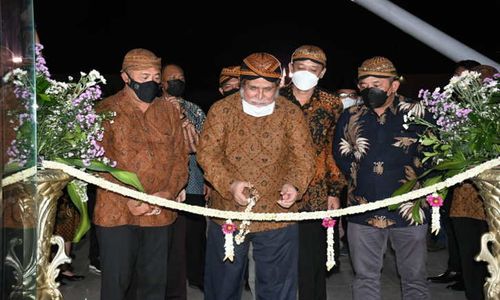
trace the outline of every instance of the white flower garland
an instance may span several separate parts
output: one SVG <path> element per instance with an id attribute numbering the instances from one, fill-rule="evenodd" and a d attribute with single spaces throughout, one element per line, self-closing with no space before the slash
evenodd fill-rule
<path id="1" fill-rule="evenodd" d="M 243 220 L 240 225 L 238 234 L 235 237 L 236 244 L 239 245 L 244 242 L 245 238 L 246 235 L 250 232 L 249 227 L 251 223 L 249 220 Z M 250 190 L 250 197 L 248 198 L 248 202 L 247 207 L 246 207 L 244 212 L 246 213 L 251 212 L 252 208 L 253 208 L 260 197 L 256 189 L 257 188 L 252 187 Z"/>
<path id="2" fill-rule="evenodd" d="M 440 211 L 439 207 L 432 207 L 431 224 L 431 233 L 433 233 L 436 235 L 439 233 L 440 229 Z"/>
<path id="3" fill-rule="evenodd" d="M 328 271 L 332 269 L 335 265 L 334 239 L 334 225 L 335 227 L 337 221 L 332 218 L 324 218 L 321 225 L 327 229 L 327 257 L 326 266 Z"/>
<path id="4" fill-rule="evenodd" d="M 125 196 L 141 200 L 151 204 L 201 215 L 228 220 L 222 225 L 225 236 L 225 255 L 224 260 L 228 259 L 233 262 L 234 254 L 233 234 L 235 227 L 231 219 L 243 220 L 240 230 L 244 232 L 249 232 L 247 228 L 250 224 L 250 220 L 267 221 L 297 221 L 315 219 L 327 219 L 344 215 L 360 213 L 408 201 L 428 195 L 427 200 L 432 207 L 432 214 L 431 231 L 437 234 L 440 229 L 440 220 L 439 209 L 440 205 L 436 203 L 436 196 L 435 192 L 454 185 L 476 176 L 485 171 L 500 165 L 500 158 L 496 158 L 454 176 L 436 184 L 398 196 L 364 204 L 336 210 L 294 213 L 252 213 L 251 210 L 259 196 L 254 194 L 244 212 L 224 211 L 190 205 L 142 193 L 108 181 L 75 168 L 61 163 L 50 161 L 43 161 L 42 166 L 49 169 L 57 169 L 81 180 Z M 36 174 L 36 166 L 22 171 L 2 179 L 2 187 L 25 180 Z M 327 226 L 327 261 L 326 265 L 329 271 L 335 265 L 334 256 L 334 241 L 333 237 L 334 231 L 333 226 Z M 241 243 L 244 239 L 245 233 L 241 235 Z M 429 197 L 434 197 L 430 201 Z"/>
<path id="5" fill-rule="evenodd" d="M 335 266 L 335 262 L 334 255 L 335 257 L 334 245 L 334 228 L 332 227 L 328 227 L 327 230 L 327 261 L 326 263 L 327 271 L 329 271 Z"/>
<path id="6" fill-rule="evenodd" d="M 364 204 L 336 210 L 293 213 L 259 213 L 247 212 L 225 211 L 186 204 L 146 194 L 109 181 L 61 163 L 50 161 L 43 161 L 42 166 L 49 169 L 59 169 L 72 176 L 105 189 L 125 196 L 168 208 L 221 219 L 230 219 L 260 221 L 296 221 L 316 219 L 322 219 L 326 217 L 337 217 L 345 215 L 356 214 L 361 213 L 427 196 L 439 190 L 455 185 L 468 179 L 476 176 L 485 171 L 500 165 L 500 158 L 496 158 L 436 184 L 407 193 L 402 195 Z M 30 169 L 12 175 L 2 180 L 2 187 L 24 180 L 30 177 L 31 171 L 36 174 L 36 170 Z"/>
<path id="7" fill-rule="evenodd" d="M 234 258 L 234 250 L 233 237 L 233 233 L 235 230 L 235 226 L 231 220 L 226 220 L 225 224 L 222 225 L 222 230 L 224 234 L 225 241 L 224 246 L 225 255 L 223 261 L 229 259 L 229 261 L 233 262 Z"/>
<path id="8" fill-rule="evenodd" d="M 500 158 L 496 158 L 475 167 L 462 173 L 456 175 L 436 184 L 407 193 L 406 194 L 364 204 L 336 210 L 293 213 L 258 213 L 248 212 L 226 211 L 190 205 L 146 194 L 105 180 L 67 165 L 61 163 L 50 161 L 43 161 L 42 164 L 45 168 L 62 170 L 71 176 L 75 177 L 98 186 L 104 189 L 112 191 L 128 197 L 144 201 L 148 203 L 165 207 L 176 210 L 184 211 L 209 217 L 224 219 L 249 220 L 256 221 L 296 221 L 316 219 L 322 219 L 326 217 L 337 217 L 345 215 L 357 214 L 408 201 L 429 195 L 439 190 L 455 185 L 468 179 L 476 176 L 485 171 L 500 165 Z M 11 183 L 25 179 L 25 176 L 20 178 L 7 178 L 2 180 L 2 187 L 5 180 Z M 17 173 L 11 176 L 17 177 Z"/>
<path id="9" fill-rule="evenodd" d="M 431 222 L 431 232 L 436 234 L 437 235 L 439 233 L 440 229 L 440 208 L 443 204 L 443 197 L 436 193 L 432 193 L 434 194 L 431 194 L 426 197 L 426 201 L 428 202 L 432 209 Z"/>

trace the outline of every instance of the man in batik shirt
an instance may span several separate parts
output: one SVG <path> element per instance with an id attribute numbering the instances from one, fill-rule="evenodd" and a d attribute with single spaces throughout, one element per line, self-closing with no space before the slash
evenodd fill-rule
<path id="1" fill-rule="evenodd" d="M 302 113 L 298 107 L 279 95 L 278 91 L 281 74 L 280 62 L 272 55 L 265 53 L 254 53 L 243 60 L 240 71 L 241 87 L 240 93 L 236 93 L 217 102 L 210 109 L 203 129 L 198 152 L 198 160 L 205 172 L 205 177 L 214 187 L 209 206 L 220 210 L 237 211 L 244 211 L 248 204 L 247 189 L 254 187 L 260 196 L 252 210 L 252 212 L 297 212 L 297 202 L 305 191 L 314 173 L 314 155 L 309 131 Z M 241 245 L 234 244 L 234 262 L 224 261 L 224 235 L 220 225 L 226 220 L 212 219 L 208 226 L 205 283 L 205 300 L 240 299 L 243 286 L 243 278 L 247 263 L 249 243 L 253 244 L 253 255 L 256 266 L 256 298 L 261 299 L 296 299 L 297 286 L 298 230 L 296 223 L 286 222 L 251 222 L 250 231 Z"/>
<path id="2" fill-rule="evenodd" d="M 358 205 L 390 197 L 395 190 L 408 180 L 415 179 L 422 171 L 418 142 L 418 136 L 424 128 L 416 125 L 404 126 L 404 115 L 410 113 L 415 116 L 426 117 L 423 105 L 397 94 L 400 85 L 395 67 L 386 57 L 374 57 L 363 62 L 358 71 L 358 85 L 364 104 L 350 108 L 343 113 L 337 125 L 334 142 L 334 153 L 337 163 L 348 180 L 348 205 Z M 430 299 L 426 278 L 426 259 L 427 255 L 426 242 L 427 227 L 426 207 L 420 208 L 418 200 L 401 204 L 398 210 L 393 211 L 383 208 L 354 215 L 348 217 L 348 239 L 351 258 L 355 274 L 353 286 L 353 299 L 381 299 L 380 280 L 384 254 L 389 239 L 396 255 L 398 272 L 401 277 L 403 299 Z M 412 217 L 414 210 L 419 211 L 420 219 L 417 223 Z"/>
<path id="3" fill-rule="evenodd" d="M 206 221 L 204 216 L 184 212 L 180 212 L 176 221 L 173 225 L 170 245 L 167 295 L 167 299 L 187 299 L 186 278 L 190 285 L 203 290 L 203 279 L 205 255 L 206 234 Z M 165 98 L 177 106 L 183 123 L 184 134 L 188 145 L 190 145 L 189 164 L 189 175 L 188 182 L 185 188 L 186 196 L 185 203 L 204 207 L 209 189 L 204 183 L 203 173 L 196 160 L 196 146 L 206 115 L 198 105 L 183 98 L 186 82 L 184 71 L 180 66 L 173 64 L 167 64 L 162 71 L 162 85 Z"/>
<path id="4" fill-rule="evenodd" d="M 188 155 L 184 141 L 178 110 L 169 102 L 161 98 L 160 81 L 161 59 L 147 49 L 133 49 L 125 55 L 122 66 L 121 77 L 125 84 L 122 90 L 102 101 L 98 107 L 98 111 L 113 111 L 117 113 L 113 121 L 104 123 L 105 133 L 102 145 L 106 150 L 106 155 L 117 162 L 117 167 L 137 174 L 147 193 L 167 199 L 175 199 L 186 183 L 188 172 Z M 171 225 L 176 220 L 176 212 L 132 199 L 110 191 L 98 189 L 94 217 L 99 245 L 102 271 L 101 284 L 101 300 L 122 300 L 128 296 L 134 299 L 164 299 L 167 286 L 167 270 L 168 236 Z M 110 175 L 103 174 L 106 179 L 116 182 Z"/>
<path id="5" fill-rule="evenodd" d="M 300 107 L 307 121 L 313 140 L 313 146 L 315 150 L 315 159 L 316 172 L 303 197 L 302 211 L 311 211 L 331 209 L 336 209 L 340 208 L 339 196 L 344 184 L 343 177 L 333 158 L 332 150 L 334 129 L 337 121 L 342 111 L 342 104 L 339 98 L 317 86 L 318 80 L 323 77 L 326 71 L 326 55 L 321 48 L 311 45 L 303 45 L 293 52 L 289 66 L 292 77 L 292 83 L 279 92 L 293 103 Z M 310 300 L 326 300 L 326 248 L 325 229 L 321 224 L 322 220 L 308 220 L 299 222 L 299 299 Z"/>

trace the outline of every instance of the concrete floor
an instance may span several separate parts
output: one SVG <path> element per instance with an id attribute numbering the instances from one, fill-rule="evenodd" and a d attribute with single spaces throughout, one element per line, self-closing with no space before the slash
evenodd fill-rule
<path id="1" fill-rule="evenodd" d="M 88 244 L 87 239 L 85 239 L 74 247 L 74 253 L 76 257 L 73 265 L 77 274 L 86 275 L 85 279 L 79 282 L 70 282 L 60 288 L 63 294 L 65 300 L 99 300 L 100 276 L 88 271 L 88 261 L 87 257 L 88 249 Z M 327 281 L 327 291 L 328 299 L 351 300 L 351 284 L 353 275 L 348 256 L 341 256 L 341 271 L 336 274 L 332 274 Z M 395 258 L 392 251 L 388 250 L 386 255 L 382 277 L 382 288 L 383 294 L 382 299 L 390 300 L 397 299 L 401 299 L 400 285 L 398 276 L 396 271 Z M 446 268 L 447 254 L 446 250 L 442 250 L 437 252 L 429 252 L 427 265 L 428 269 L 428 274 L 433 276 L 441 273 Z M 446 284 L 436 284 L 430 283 L 431 294 L 433 299 L 446 300 L 466 300 L 464 292 L 453 291 L 446 289 Z M 200 290 L 188 287 L 187 292 L 187 299 L 192 300 L 199 300 L 203 299 L 203 295 Z M 242 300 L 252 300 L 251 293 L 244 291 Z"/>

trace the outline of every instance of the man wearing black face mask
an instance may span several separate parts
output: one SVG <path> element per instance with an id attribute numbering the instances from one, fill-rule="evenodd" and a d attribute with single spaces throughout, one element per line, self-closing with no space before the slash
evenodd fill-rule
<path id="1" fill-rule="evenodd" d="M 430 114 L 426 113 L 423 105 L 396 94 L 399 87 L 398 75 L 392 62 L 383 57 L 374 57 L 365 61 L 358 70 L 358 85 L 364 104 L 351 107 L 343 112 L 337 125 L 334 141 L 334 155 L 339 166 L 348 180 L 348 206 L 372 202 L 389 197 L 403 182 L 413 179 L 424 171 L 421 161 L 420 151 L 417 146 L 418 136 L 425 129 L 420 125 L 405 125 L 404 116 L 410 114 L 432 120 Z M 359 300 L 381 299 L 380 278 L 384 254 L 389 239 L 396 254 L 398 271 L 401 278 L 403 299 L 430 299 L 426 278 L 426 240 L 428 213 L 428 207 L 420 207 L 419 202 L 408 202 L 402 204 L 398 210 L 390 211 L 385 208 L 348 216 L 348 239 L 352 264 L 355 272 L 353 287 L 353 299 Z M 418 210 L 423 217 L 422 224 L 416 224 L 411 217 L 414 210 Z"/>
<path id="2" fill-rule="evenodd" d="M 205 243 L 206 221 L 204 216 L 181 212 L 172 228 L 172 233 L 170 241 L 169 266 L 168 276 L 167 299 L 187 299 L 186 278 L 190 285 L 203 290 L 203 282 L 205 259 Z M 181 97 L 184 91 L 185 77 L 182 68 L 173 64 L 167 64 L 162 71 L 162 81 L 165 97 L 168 101 L 176 105 L 183 123 L 183 129 L 185 140 L 189 146 L 189 177 L 186 189 L 186 203 L 203 207 L 208 199 L 210 190 L 204 183 L 203 174 L 196 161 L 196 146 L 198 142 L 198 136 L 206 117 L 202 109 L 196 104 Z"/>
<path id="3" fill-rule="evenodd" d="M 106 155 L 117 162 L 117 167 L 137 174 L 147 193 L 167 199 L 175 199 L 187 182 L 188 170 L 188 155 L 184 140 L 178 111 L 173 104 L 156 97 L 159 91 L 161 60 L 150 51 L 145 49 L 133 49 L 126 54 L 122 65 L 121 76 L 126 85 L 122 90 L 102 101 L 97 110 L 117 112 L 113 123 L 104 123 L 105 133 L 101 146 L 106 147 Z M 176 216 L 175 212 L 100 189 L 98 188 L 94 213 L 94 220 L 100 251 L 102 276 L 101 281 L 101 299 L 111 300 L 136 299 L 164 299 L 166 295 L 167 277 L 168 237 L 171 225 L 175 220 Z M 116 182 L 111 176 L 102 175 L 108 180 Z"/>

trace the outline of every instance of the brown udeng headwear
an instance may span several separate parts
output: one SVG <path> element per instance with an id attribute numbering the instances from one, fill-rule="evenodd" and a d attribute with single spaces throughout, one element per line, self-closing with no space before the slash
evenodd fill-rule
<path id="1" fill-rule="evenodd" d="M 396 69 L 393 64 L 388 58 L 377 56 L 372 58 L 365 60 L 362 64 L 358 69 L 358 80 L 368 76 L 383 77 L 387 77 L 398 78 L 398 75 Z"/>
<path id="2" fill-rule="evenodd" d="M 122 72 L 129 70 L 141 70 L 146 69 L 152 67 L 157 68 L 159 71 L 161 68 L 161 58 L 157 57 L 154 53 L 146 49 L 138 48 L 129 51 L 125 56 L 122 65 Z"/>
<path id="3" fill-rule="evenodd" d="M 282 73 L 281 64 L 277 58 L 270 54 L 262 52 L 254 53 L 248 56 L 244 59 L 240 69 L 240 79 L 255 79 L 261 77 L 271 82 L 275 82 L 280 80 Z"/>
<path id="4" fill-rule="evenodd" d="M 222 70 L 219 77 L 219 84 L 221 85 L 232 78 L 239 78 L 240 74 L 240 66 L 230 66 L 222 69 Z"/>
<path id="5" fill-rule="evenodd" d="M 296 49 L 293 54 L 291 58 L 292 62 L 299 60 L 307 60 L 305 59 L 311 60 L 324 66 L 326 66 L 326 55 L 322 49 L 316 46 L 312 45 L 303 45 Z"/>
<path id="6" fill-rule="evenodd" d="M 481 74 L 480 78 L 483 80 L 487 78 L 493 78 L 493 77 L 497 72 L 498 74 L 498 70 L 492 66 L 488 65 L 480 65 L 471 69 L 471 71 L 473 71 L 477 72 Z"/>

